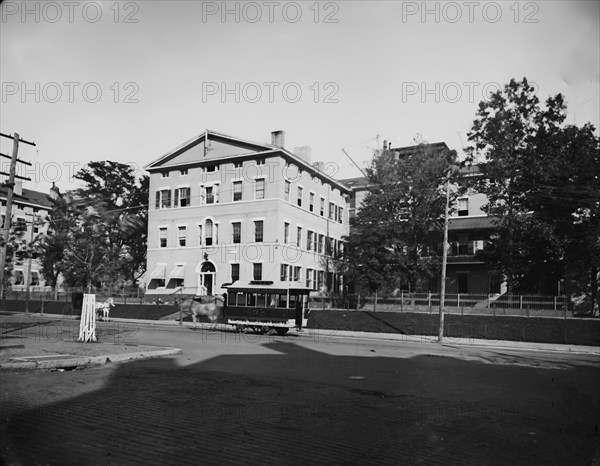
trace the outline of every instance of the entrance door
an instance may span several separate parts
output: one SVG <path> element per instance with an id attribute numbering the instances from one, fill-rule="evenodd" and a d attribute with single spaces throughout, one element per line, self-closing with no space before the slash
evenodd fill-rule
<path id="1" fill-rule="evenodd" d="M 198 292 L 199 295 L 212 295 L 215 287 L 216 268 L 212 263 L 207 261 L 203 263 L 200 268 L 199 281 L 200 286 Z"/>

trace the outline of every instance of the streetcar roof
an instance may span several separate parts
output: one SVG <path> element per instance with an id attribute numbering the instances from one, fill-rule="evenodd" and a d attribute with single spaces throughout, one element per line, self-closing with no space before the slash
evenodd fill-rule
<path id="1" fill-rule="evenodd" d="M 304 286 L 297 282 L 271 281 L 243 282 L 237 281 L 228 285 L 222 285 L 229 291 L 244 291 L 270 293 L 286 293 L 289 291 L 295 292 L 295 294 L 308 294 L 312 290 Z"/>

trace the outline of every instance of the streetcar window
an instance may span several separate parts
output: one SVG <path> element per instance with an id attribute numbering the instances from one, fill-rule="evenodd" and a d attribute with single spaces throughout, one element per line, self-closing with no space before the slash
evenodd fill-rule
<path id="1" fill-rule="evenodd" d="M 270 307 L 277 307 L 278 301 L 278 295 L 276 294 L 271 294 L 267 295 L 267 306 Z"/>
<path id="2" fill-rule="evenodd" d="M 236 306 L 236 293 L 232 292 L 231 292 L 229 293 L 228 294 L 228 305 L 235 306 Z"/>
<path id="3" fill-rule="evenodd" d="M 236 303 L 237 306 L 246 306 L 246 294 L 242 292 L 238 292 L 237 294 Z"/>
<path id="4" fill-rule="evenodd" d="M 288 308 L 295 308 L 297 302 L 299 297 L 296 295 L 290 294 L 289 298 Z"/>
<path id="5" fill-rule="evenodd" d="M 261 294 L 258 294 L 257 305 L 257 307 L 265 307 L 266 305 L 267 299 L 267 295 L 263 293 L 259 293 Z"/>
<path id="6" fill-rule="evenodd" d="M 247 306 L 253 306 L 253 308 L 256 304 L 256 295 L 253 293 L 248 293 L 246 303 L 247 301 Z"/>

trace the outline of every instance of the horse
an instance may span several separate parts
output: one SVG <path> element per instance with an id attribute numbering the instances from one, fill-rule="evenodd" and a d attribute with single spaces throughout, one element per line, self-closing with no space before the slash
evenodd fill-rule
<path id="1" fill-rule="evenodd" d="M 191 314 L 193 321 L 193 329 L 196 330 L 197 316 L 206 316 L 214 325 L 214 329 L 215 331 L 218 322 L 223 320 L 223 306 L 224 308 L 223 298 L 216 296 L 208 297 L 208 302 L 201 302 L 194 298 L 186 298 L 178 302 L 178 306 L 181 312 Z"/>
<path id="2" fill-rule="evenodd" d="M 114 301 L 112 297 L 109 297 L 102 303 L 97 302 L 95 305 L 95 310 L 98 317 L 99 319 L 100 317 L 100 313 L 102 310 L 102 320 L 104 321 L 108 321 L 108 317 L 110 309 L 110 307 L 115 307 Z"/>

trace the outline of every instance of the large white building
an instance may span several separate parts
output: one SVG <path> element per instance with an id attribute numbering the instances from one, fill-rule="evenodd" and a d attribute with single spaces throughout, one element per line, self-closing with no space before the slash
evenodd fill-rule
<path id="1" fill-rule="evenodd" d="M 339 251 L 343 248 L 342 237 L 348 233 L 348 188 L 323 172 L 323 164 L 311 163 L 310 147 L 303 146 L 289 152 L 284 146 L 284 131 L 271 133 L 271 144 L 259 144 L 207 130 L 146 166 L 150 176 L 150 194 L 147 261 L 147 294 L 167 294 L 179 291 L 185 294 L 215 294 L 225 292 L 221 285 L 239 280 L 297 281 L 315 290 L 341 291 L 342 278 L 335 273 L 330 256 L 332 251 Z"/>

